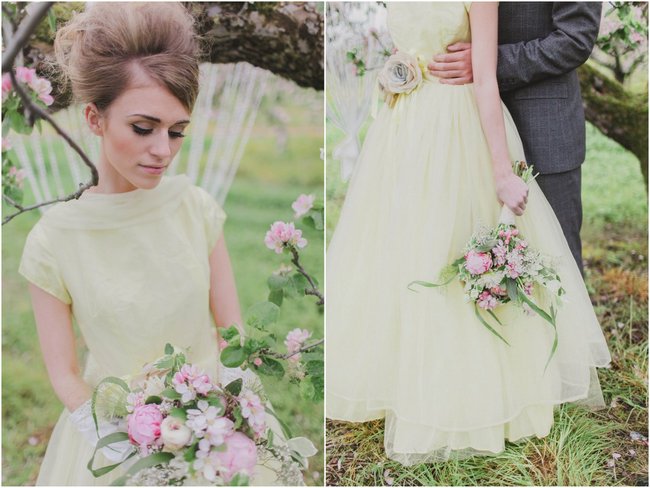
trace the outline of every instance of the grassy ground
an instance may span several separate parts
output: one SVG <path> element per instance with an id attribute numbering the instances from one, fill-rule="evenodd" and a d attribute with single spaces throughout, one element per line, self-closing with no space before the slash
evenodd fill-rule
<path id="1" fill-rule="evenodd" d="M 583 197 L 585 220 L 582 232 L 587 285 L 612 355 L 612 367 L 599 373 L 607 408 L 596 412 L 572 405 L 564 405 L 557 410 L 553 429 L 547 438 L 527 441 L 523 446 L 510 445 L 500 456 L 430 465 L 422 464 L 406 468 L 386 458 L 383 449 L 383 420 L 359 424 L 327 421 L 327 485 L 333 485 L 512 486 L 607 485 L 648 485 L 648 431 L 647 422 L 648 348 L 647 199 L 637 159 L 589 126 L 587 162 L 583 167 Z M 327 172 L 328 238 L 335 227 L 346 188 L 339 178 L 337 165 L 330 164 Z M 341 135 L 328 129 L 328 151 Z"/>
<path id="2" fill-rule="evenodd" d="M 319 156 L 319 149 L 322 145 L 322 122 L 310 111 L 292 107 L 286 151 L 281 152 L 276 147 L 273 130 L 263 123 L 256 127 L 224 207 L 228 215 L 225 232 L 236 276 L 239 294 L 243 311 L 257 302 L 265 300 L 267 295 L 266 279 L 270 273 L 289 260 L 270 251 L 263 244 L 264 234 L 273 221 L 292 219 L 291 202 L 301 193 L 312 193 L 322 199 L 323 166 Z M 26 283 L 17 273 L 17 267 L 27 233 L 39 218 L 38 213 L 33 212 L 18 217 L 3 228 L 3 256 L 2 413 L 2 483 L 9 485 L 30 485 L 34 483 L 53 426 L 63 408 L 50 386 L 40 354 Z M 302 400 L 296 386 L 263 377 L 265 387 L 280 417 L 291 426 L 294 434 L 309 437 L 316 446 L 323 446 L 323 404 Z M 310 299 L 288 301 L 283 304 L 278 328 L 279 336 L 298 326 L 310 330 L 315 338 L 323 337 L 323 318 Z M 323 235 L 315 231 L 304 229 L 309 244 L 303 255 L 304 266 L 323 284 Z M 323 448 L 311 459 L 305 482 L 312 485 L 323 483 Z"/>

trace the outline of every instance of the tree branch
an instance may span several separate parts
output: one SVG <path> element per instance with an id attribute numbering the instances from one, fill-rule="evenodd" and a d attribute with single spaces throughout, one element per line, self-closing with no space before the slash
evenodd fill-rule
<path id="1" fill-rule="evenodd" d="M 298 350 L 291 353 L 284 354 L 280 354 L 269 350 L 267 353 L 265 350 L 265 355 L 277 358 L 278 359 L 288 359 L 293 356 L 300 353 L 305 352 L 323 344 L 325 339 L 321 339 L 313 343 L 305 346 L 304 346 Z"/>
<path id="2" fill-rule="evenodd" d="M 306 272 L 302 266 L 299 261 L 299 255 L 297 251 L 294 246 L 288 246 L 293 256 L 291 261 L 296 267 L 299 273 L 303 275 L 307 280 L 311 288 L 305 289 L 305 294 L 315 296 L 319 298 L 317 305 L 322 305 L 326 302 L 321 292 L 317 288 L 311 276 Z"/>
<path id="3" fill-rule="evenodd" d="M 10 44 L 3 53 L 2 68 L 3 73 L 11 70 L 14 61 L 19 52 L 27 43 L 31 35 L 46 15 L 53 2 L 44 2 L 36 4 L 32 13 L 21 23 Z"/>

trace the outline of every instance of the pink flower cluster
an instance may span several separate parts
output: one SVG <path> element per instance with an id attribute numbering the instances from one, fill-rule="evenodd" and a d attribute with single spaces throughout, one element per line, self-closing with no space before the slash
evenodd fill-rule
<path id="1" fill-rule="evenodd" d="M 307 244 L 307 240 L 302 237 L 302 231 L 295 228 L 294 223 L 286 223 L 279 220 L 272 224 L 270 229 L 266 234 L 264 241 L 268 249 L 274 250 L 277 254 L 281 254 L 285 247 L 292 246 L 298 248 L 304 248 Z"/>
<path id="2" fill-rule="evenodd" d="M 488 291 L 483 291 L 479 296 L 477 302 L 478 306 L 483 309 L 488 310 L 493 310 L 498 304 L 497 299 Z"/>
<path id="3" fill-rule="evenodd" d="M 484 273 L 489 270 L 492 266 L 492 261 L 491 257 L 489 253 L 477 252 L 472 250 L 465 254 L 465 268 L 473 275 L 479 275 Z"/>
<path id="4" fill-rule="evenodd" d="M 48 106 L 52 104 L 54 100 L 51 95 L 52 87 L 48 79 L 37 77 L 35 69 L 23 67 L 16 67 L 16 80 L 21 83 L 28 85 L 38 96 L 38 97 L 44 104 Z M 2 76 L 2 98 L 3 102 L 7 98 L 13 87 L 10 75 L 7 73 Z"/>
<path id="5" fill-rule="evenodd" d="M 174 375 L 172 383 L 176 392 L 182 395 L 181 401 L 185 403 L 196 398 L 197 393 L 201 395 L 207 395 L 214 387 L 208 375 L 206 374 L 195 365 L 184 364 L 179 372 Z"/>
<path id="6" fill-rule="evenodd" d="M 266 432 L 266 415 L 265 408 L 259 396 L 254 393 L 250 390 L 245 390 L 238 398 L 241 409 L 242 416 L 245 418 L 257 436 L 260 436 Z"/>
<path id="7" fill-rule="evenodd" d="M 301 194 L 291 205 L 295 213 L 294 218 L 298 219 L 309 212 L 313 205 L 315 197 L 313 195 L 309 195 Z"/>
<path id="8" fill-rule="evenodd" d="M 304 344 L 311 335 L 311 333 L 304 329 L 297 328 L 290 331 L 287 335 L 284 343 L 287 348 L 289 354 L 294 353 L 302 348 Z M 297 352 L 287 359 L 293 362 L 297 362 L 300 360 L 301 354 Z"/>

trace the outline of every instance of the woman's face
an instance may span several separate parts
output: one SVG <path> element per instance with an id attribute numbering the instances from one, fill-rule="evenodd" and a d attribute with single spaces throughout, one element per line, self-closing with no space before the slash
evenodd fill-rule
<path id="1" fill-rule="evenodd" d="M 145 74 L 139 73 L 130 85 L 103 113 L 99 113 L 94 105 L 90 104 L 86 109 L 86 119 L 92 131 L 102 137 L 101 157 L 98 166 L 100 180 L 96 191 L 107 193 L 127 192 L 137 189 L 152 189 L 158 185 L 165 171 L 181 147 L 185 128 L 190 119 L 187 109 L 168 90 L 152 80 Z"/>

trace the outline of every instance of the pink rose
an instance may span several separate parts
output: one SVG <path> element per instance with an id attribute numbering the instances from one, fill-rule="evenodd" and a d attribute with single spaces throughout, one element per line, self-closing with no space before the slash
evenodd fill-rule
<path id="1" fill-rule="evenodd" d="M 160 437 L 161 431 L 161 424 L 163 420 L 163 416 L 158 405 L 154 404 L 136 406 L 133 412 L 128 417 L 128 434 L 130 439 L 133 444 L 147 446 L 153 444 L 156 439 Z"/>
<path id="2" fill-rule="evenodd" d="M 484 273 L 492 267 L 492 261 L 490 255 L 487 253 L 482 253 L 474 251 L 469 251 L 465 256 L 465 268 L 473 275 L 478 275 Z"/>
<path id="3" fill-rule="evenodd" d="M 295 213 L 294 218 L 299 218 L 306 214 L 313 206 L 315 196 L 302 194 L 292 204 L 292 208 Z"/>
<path id="4" fill-rule="evenodd" d="M 225 442 L 226 450 L 217 452 L 214 455 L 219 466 L 221 474 L 225 482 L 229 482 L 237 473 L 242 473 L 252 477 L 257 461 L 257 451 L 255 443 L 248 437 L 240 432 L 236 432 L 226 438 Z"/>

